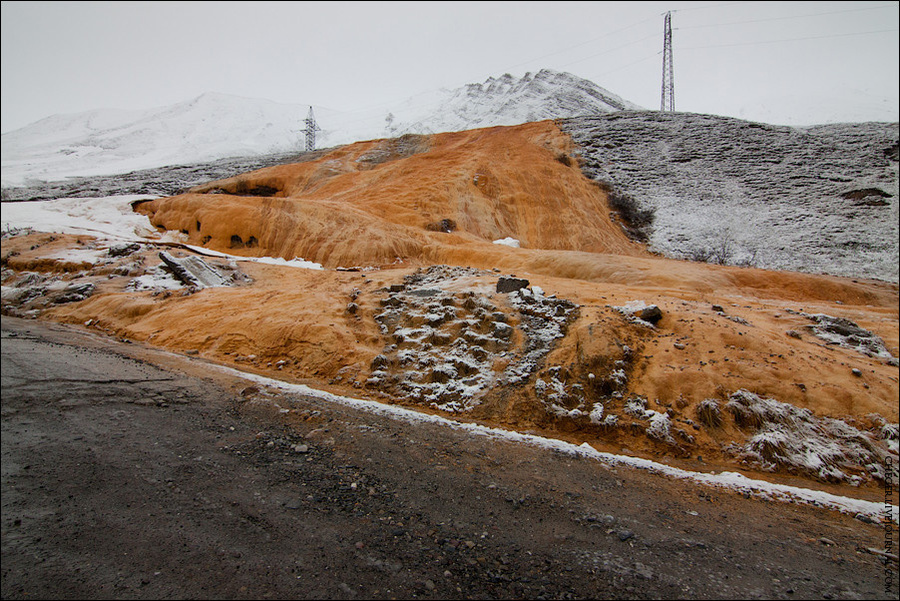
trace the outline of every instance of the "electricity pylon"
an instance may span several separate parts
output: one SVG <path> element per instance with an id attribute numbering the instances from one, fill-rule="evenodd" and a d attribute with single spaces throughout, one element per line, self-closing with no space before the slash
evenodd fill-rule
<path id="1" fill-rule="evenodd" d="M 662 72 L 661 111 L 675 111 L 672 41 L 671 11 L 665 14 L 664 30 L 663 67 Z"/>
<path id="2" fill-rule="evenodd" d="M 310 106 L 307 118 L 305 119 L 306 129 L 301 132 L 305 133 L 306 145 L 306 151 L 311 151 L 315 150 L 316 140 L 316 132 L 321 130 L 315 120 L 312 106 Z"/>

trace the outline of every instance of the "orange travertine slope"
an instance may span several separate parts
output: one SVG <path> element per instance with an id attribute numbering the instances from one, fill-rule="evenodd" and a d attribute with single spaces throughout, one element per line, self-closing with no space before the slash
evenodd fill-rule
<path id="1" fill-rule="evenodd" d="M 770 478 L 810 478 L 822 486 L 854 484 L 859 495 L 877 498 L 876 483 L 897 477 L 883 468 L 892 457 L 896 467 L 898 406 L 898 286 L 880 282 L 676 261 L 655 256 L 623 234 L 608 206 L 605 192 L 580 173 L 570 140 L 549 121 L 516 126 L 358 143 L 337 149 L 313 162 L 268 168 L 136 205 L 160 229 L 181 231 L 188 245 L 239 256 L 301 257 L 324 265 L 323 271 L 241 261 L 238 269 L 250 278 L 242 285 L 176 292 L 142 291 L 113 275 L 127 271 L 131 277 L 157 262 L 154 248 L 94 269 L 98 291 L 84 301 L 49 307 L 47 317 L 91 326 L 101 331 L 351 395 L 402 404 L 513 429 L 540 432 L 614 452 L 627 452 L 694 468 L 740 470 Z M 6 268 L 52 271 L 40 251 L 66 242 L 28 239 L 3 241 Z M 528 280 L 530 286 L 512 293 L 497 292 L 498 280 L 509 273 Z M 206 260 L 226 271 L 236 266 L 214 256 Z M 518 240 L 520 249 L 492 242 L 507 238 Z M 640 318 L 648 306 L 659 307 L 657 317 Z M 173 254 L 192 254 L 187 246 Z"/>
<path id="2" fill-rule="evenodd" d="M 549 121 L 512 128 L 501 127 L 429 136 L 408 136 L 394 140 L 357 143 L 337 150 L 314 162 L 277 166 L 199 187 L 184 195 L 144 203 L 138 207 L 160 228 L 185 232 L 191 243 L 217 250 L 252 255 L 272 254 L 289 259 L 300 257 L 330 267 L 394 263 L 396 259 L 427 264 L 439 260 L 443 253 L 454 255 L 470 245 L 512 237 L 523 247 L 639 256 L 647 254 L 610 221 L 604 193 L 582 175 L 571 156 L 571 143 Z"/>

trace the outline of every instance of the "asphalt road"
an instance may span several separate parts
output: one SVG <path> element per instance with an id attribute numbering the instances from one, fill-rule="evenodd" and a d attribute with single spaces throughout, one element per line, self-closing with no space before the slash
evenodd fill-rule
<path id="1" fill-rule="evenodd" d="M 95 336 L 79 328 L 2 317 L 2 598 L 107 598 L 357 598 L 693 598 L 897 598 L 897 564 L 866 550 L 885 548 L 885 527 L 824 509 L 762 500 L 508 441 L 487 438 L 437 424 L 414 424 L 318 399 L 273 392 L 210 368 L 203 361 Z"/>

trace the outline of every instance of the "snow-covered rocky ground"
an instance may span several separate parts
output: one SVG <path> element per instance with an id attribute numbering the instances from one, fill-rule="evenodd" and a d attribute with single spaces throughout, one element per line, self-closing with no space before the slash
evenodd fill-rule
<path id="1" fill-rule="evenodd" d="M 655 212 L 648 238 L 651 248 L 666 256 L 773 269 L 898 281 L 898 123 L 836 124 L 802 128 L 768 125 L 709 115 L 631 111 L 562 120 L 561 125 L 582 148 L 583 171 L 596 181 L 603 182 L 616 194 L 632 198 L 639 209 Z"/>

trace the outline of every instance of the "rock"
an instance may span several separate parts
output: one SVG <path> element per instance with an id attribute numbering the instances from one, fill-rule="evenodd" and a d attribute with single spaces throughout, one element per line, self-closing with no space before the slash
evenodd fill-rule
<path id="1" fill-rule="evenodd" d="M 513 327 L 505 323 L 499 322 L 493 323 L 493 335 L 498 338 L 507 339 L 511 337 L 513 332 Z"/>
<path id="2" fill-rule="evenodd" d="M 856 377 L 862 377 L 862 371 L 857 368 L 853 368 L 851 371 L 852 374 Z"/>
<path id="3" fill-rule="evenodd" d="M 634 537 L 634 533 L 629 530 L 622 530 L 617 533 L 617 535 L 620 541 L 624 542 L 629 540 Z"/>
<path id="4" fill-rule="evenodd" d="M 198 256 L 189 256 L 182 259 L 177 258 L 163 251 L 158 254 L 168 270 L 180 281 L 187 286 L 198 288 L 227 286 L 232 282 Z"/>
<path id="5" fill-rule="evenodd" d="M 641 310 L 638 314 L 641 320 L 645 321 L 654 325 L 660 321 L 663 317 L 662 312 L 658 306 L 654 305 L 651 305 Z"/>
<path id="6" fill-rule="evenodd" d="M 136 252 L 142 247 L 137 243 L 123 243 L 110 246 L 108 250 L 108 254 L 113 257 L 118 257 L 127 256 Z"/>
<path id="7" fill-rule="evenodd" d="M 499 293 L 509 293 L 514 292 L 529 286 L 529 281 L 525 279 L 504 276 L 499 278 L 496 290 Z"/>
<path id="8" fill-rule="evenodd" d="M 69 285 L 62 294 L 56 298 L 56 303 L 63 304 L 61 303 L 78 302 L 84 300 L 93 294 L 96 286 L 92 283 L 86 283 Z"/>

